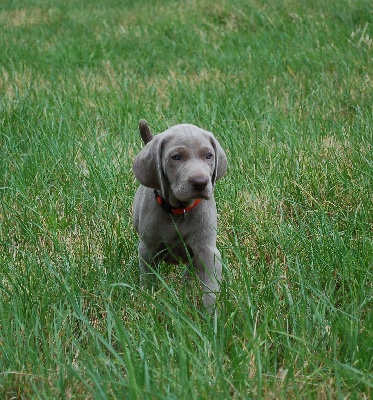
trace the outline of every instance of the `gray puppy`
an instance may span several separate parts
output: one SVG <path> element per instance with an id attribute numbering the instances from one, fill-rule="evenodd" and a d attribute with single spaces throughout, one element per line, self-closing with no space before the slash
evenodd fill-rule
<path id="1" fill-rule="evenodd" d="M 157 135 L 152 135 L 145 120 L 141 120 L 139 127 L 145 146 L 135 158 L 132 171 L 140 183 L 134 199 L 133 210 L 133 223 L 140 237 L 139 250 L 139 263 L 142 285 L 144 285 L 155 263 L 163 260 L 170 263 L 187 263 L 192 260 L 203 289 L 203 302 L 208 312 L 213 313 L 221 278 L 221 268 L 220 253 L 216 247 L 217 227 L 217 217 L 216 204 L 213 195 L 215 183 L 226 173 L 227 160 L 224 150 L 212 134 L 196 126 L 188 124 L 176 125 Z"/>

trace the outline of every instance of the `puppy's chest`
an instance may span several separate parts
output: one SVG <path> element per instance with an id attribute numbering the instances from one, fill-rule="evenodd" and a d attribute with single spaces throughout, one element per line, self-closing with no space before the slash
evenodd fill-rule
<path id="1" fill-rule="evenodd" d="M 169 242 L 176 243 L 180 242 L 187 241 L 191 234 L 193 230 L 193 225 L 187 216 L 183 215 L 176 216 L 169 216 L 169 222 L 167 228 L 160 232 L 160 235 L 165 243 Z"/>

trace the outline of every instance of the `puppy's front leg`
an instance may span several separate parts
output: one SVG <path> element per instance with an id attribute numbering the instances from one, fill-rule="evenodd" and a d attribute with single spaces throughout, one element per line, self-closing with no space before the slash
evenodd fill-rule
<path id="1" fill-rule="evenodd" d="M 155 280 L 155 276 L 153 271 L 154 265 L 154 259 L 156 255 L 156 248 L 151 248 L 145 241 L 141 240 L 140 241 L 138 248 L 139 261 L 140 279 L 140 284 L 143 289 L 150 284 L 153 284 Z"/>
<path id="2" fill-rule="evenodd" d="M 209 314 L 213 313 L 215 309 L 216 295 L 220 293 L 220 285 L 222 274 L 221 254 L 216 248 L 206 247 L 202 249 L 200 248 L 196 250 L 194 263 L 200 280 L 203 293 L 202 299 L 205 307 Z"/>

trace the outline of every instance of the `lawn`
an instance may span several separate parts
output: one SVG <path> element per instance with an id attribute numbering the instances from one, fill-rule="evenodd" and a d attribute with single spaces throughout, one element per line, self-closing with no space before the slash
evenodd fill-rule
<path id="1" fill-rule="evenodd" d="M 2 0 L 0 7 L 0 399 L 10 399 L 335 399 L 370 399 L 373 395 L 373 157 L 372 7 L 369 0 L 271 0 L 183 0 L 87 0 L 79 2 L 68 0 Z M 217 318 L 209 318 L 201 307 L 199 284 L 195 283 L 190 290 L 183 285 L 184 266 L 162 266 L 155 290 L 143 291 L 139 285 L 137 238 L 131 223 L 131 206 L 137 184 L 131 170 L 133 159 L 142 146 L 137 127 L 139 119 L 146 118 L 155 133 L 182 122 L 193 123 L 213 132 L 225 149 L 229 160 L 228 174 L 217 185 L 215 193 L 219 214 L 218 245 L 223 257 L 224 279 Z"/>

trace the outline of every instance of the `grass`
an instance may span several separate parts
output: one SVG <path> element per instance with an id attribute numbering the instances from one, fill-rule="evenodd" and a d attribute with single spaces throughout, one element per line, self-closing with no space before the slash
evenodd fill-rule
<path id="1" fill-rule="evenodd" d="M 0 4 L 0 226 L 0 394 L 3 399 L 137 399 L 247 399 L 254 398 L 367 399 L 373 396 L 373 333 L 372 302 L 373 230 L 372 33 L 372 12 L 369 1 L 250 1 L 237 0 L 143 1 L 14 1 L 6 0 Z M 181 285 L 181 269 L 163 266 L 157 292 L 144 292 L 138 287 L 137 242 L 131 223 L 131 204 L 137 185 L 131 171 L 132 159 L 142 146 L 136 127 L 140 118 L 146 118 L 156 133 L 176 123 L 189 122 L 213 131 L 228 153 L 229 172 L 215 190 L 219 209 L 219 246 L 224 258 L 224 281 L 218 319 L 210 320 L 201 310 L 197 284 L 190 293 Z"/>

